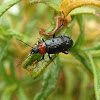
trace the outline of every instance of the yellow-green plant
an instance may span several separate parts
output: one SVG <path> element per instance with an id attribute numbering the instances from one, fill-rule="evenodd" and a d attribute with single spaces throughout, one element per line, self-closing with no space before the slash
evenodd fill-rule
<path id="1" fill-rule="evenodd" d="M 15 97 L 19 100 L 58 100 L 76 100 L 74 99 L 81 100 L 100 100 L 100 70 L 98 66 L 100 65 L 99 61 L 100 57 L 100 46 L 99 27 L 100 19 L 99 15 L 100 9 L 99 10 L 100 4 L 100 0 L 28 0 L 10 0 L 5 2 L 5 3 L 1 0 L 0 3 L 0 100 L 14 100 Z M 63 11 L 66 19 L 71 18 L 71 21 L 62 29 L 58 32 L 56 36 L 66 35 L 72 37 L 74 44 L 70 51 L 69 55 L 60 54 L 52 55 L 50 56 L 55 60 L 56 65 L 52 64 L 47 55 L 46 55 L 44 60 L 39 61 L 42 56 L 41 54 L 35 54 L 30 57 L 23 63 L 22 68 L 18 67 L 15 67 L 20 61 L 30 53 L 30 48 L 24 46 L 20 42 L 16 41 L 16 38 L 19 38 L 34 47 L 37 42 L 38 36 L 40 40 L 41 39 L 39 35 L 39 29 L 44 27 L 47 33 L 52 32 L 55 27 L 55 17 L 60 16 L 62 11 Z M 42 36 L 46 40 L 53 37 L 51 36 Z M 14 14 L 10 11 L 11 9 L 15 10 Z M 16 5 L 16 8 L 10 8 Z M 17 13 L 15 9 L 19 10 Z M 93 28 L 94 29 L 90 29 L 89 26 Z M 31 74 L 29 77 L 27 73 Z M 88 32 L 92 33 L 88 35 Z M 25 69 L 23 72 L 23 68 Z M 42 82 L 42 86 L 40 85 Z M 95 92 L 95 97 L 94 95 Z"/>

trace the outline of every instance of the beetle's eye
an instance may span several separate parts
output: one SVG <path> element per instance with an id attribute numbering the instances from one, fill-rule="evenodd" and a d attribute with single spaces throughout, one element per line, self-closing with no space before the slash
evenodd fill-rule
<path id="1" fill-rule="evenodd" d="M 34 49 L 30 50 L 31 54 L 35 53 L 34 52 L 33 50 Z"/>

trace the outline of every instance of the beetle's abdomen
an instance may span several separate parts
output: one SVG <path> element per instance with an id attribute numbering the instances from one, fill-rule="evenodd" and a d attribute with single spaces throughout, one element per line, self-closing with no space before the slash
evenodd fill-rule
<path id="1" fill-rule="evenodd" d="M 47 40 L 45 41 L 46 49 L 47 53 L 52 54 L 59 53 L 60 52 L 67 51 L 69 49 L 68 44 L 64 39 L 63 36 L 58 36 L 60 37 L 51 38 L 53 39 Z"/>

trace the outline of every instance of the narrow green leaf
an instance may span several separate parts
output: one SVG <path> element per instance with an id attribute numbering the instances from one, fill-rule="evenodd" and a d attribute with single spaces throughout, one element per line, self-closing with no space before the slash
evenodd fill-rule
<path id="1" fill-rule="evenodd" d="M 5 29 L 5 30 L 9 28 L 10 28 L 10 24 L 9 21 L 6 16 L 1 16 L 0 19 L 0 27 L 6 28 Z"/>
<path id="2" fill-rule="evenodd" d="M 17 87 L 15 84 L 7 87 L 6 87 L 2 95 L 1 100 L 12 100 L 13 94 Z"/>
<path id="3" fill-rule="evenodd" d="M 71 37 L 72 35 L 73 26 L 74 26 L 76 19 L 74 15 L 72 18 L 72 19 L 71 23 L 68 24 L 66 34 L 64 34 Z"/>
<path id="4" fill-rule="evenodd" d="M 0 67 L 0 73 L 4 79 L 8 84 L 11 82 L 6 72 L 6 70 L 3 64 L 1 62 Z"/>
<path id="5" fill-rule="evenodd" d="M 96 10 L 92 8 L 86 7 L 79 7 L 81 8 L 77 8 L 71 11 L 70 15 L 74 16 L 80 14 L 94 14 Z"/>
<path id="6" fill-rule="evenodd" d="M 44 75 L 44 79 L 42 84 L 42 88 L 40 92 L 35 96 L 34 100 L 46 100 L 47 98 L 55 89 L 59 74 L 61 68 L 59 64 L 59 59 L 57 56 L 56 61 L 56 66 L 55 64 L 52 68 L 47 70 Z"/>
<path id="7" fill-rule="evenodd" d="M 89 49 L 93 50 L 100 50 L 100 42 L 98 42 L 98 43 L 94 45 L 95 46 Z"/>
<path id="8" fill-rule="evenodd" d="M 79 100 L 89 100 L 87 99 L 88 93 L 86 88 L 89 84 L 90 79 L 88 73 L 84 70 L 85 69 L 80 66 L 77 66 L 79 77 L 81 78 L 80 82 L 81 80 L 80 85 L 80 95 Z"/>
<path id="9" fill-rule="evenodd" d="M 12 57 L 11 56 L 7 57 L 9 58 L 10 64 L 10 69 L 11 77 L 14 82 L 16 82 L 15 79 L 16 81 L 15 69 L 14 65 L 14 61 Z"/>
<path id="10" fill-rule="evenodd" d="M 76 16 L 80 29 L 80 34 L 74 46 L 75 47 L 76 46 L 80 46 L 84 41 L 85 28 L 85 23 L 84 16 L 82 15 L 77 15 L 77 18 Z"/>
<path id="11" fill-rule="evenodd" d="M 66 92 L 65 90 L 66 93 L 66 96 L 68 100 L 73 100 L 72 92 L 74 91 L 75 85 L 76 84 L 75 75 L 73 73 L 72 68 L 71 70 L 70 66 L 65 66 L 65 64 L 63 64 L 64 67 L 63 71 L 64 69 L 64 74 L 66 75 L 65 78 L 66 83 L 65 81 L 66 85 L 65 88 Z"/>
<path id="12" fill-rule="evenodd" d="M 86 56 L 85 56 L 83 51 L 78 48 L 75 49 L 75 47 L 72 51 L 71 49 L 71 54 L 84 65 L 85 65 L 85 66 L 92 74 L 92 68 L 90 66 L 90 62 L 88 61 Z"/>
<path id="13" fill-rule="evenodd" d="M 21 33 L 16 31 L 17 30 L 9 29 L 5 32 L 5 34 L 3 35 L 7 36 L 11 36 L 9 37 L 14 36 L 18 36 L 22 37 L 22 34 Z"/>
<path id="14" fill-rule="evenodd" d="M 0 62 L 1 62 L 4 56 L 7 51 L 7 50 L 10 45 L 10 43 L 8 42 L 3 49 L 0 56 Z"/>
<path id="15" fill-rule="evenodd" d="M 54 9 L 59 12 L 59 6 L 62 1 L 63 0 L 29 0 L 31 4 L 32 3 L 42 3 L 46 4 L 50 7 Z"/>
<path id="16" fill-rule="evenodd" d="M 92 56 L 96 58 L 100 58 L 100 50 L 92 50 L 88 51 L 92 54 Z"/>
<path id="17" fill-rule="evenodd" d="M 45 55 L 45 59 L 44 60 L 42 60 L 37 63 L 36 66 L 29 66 L 27 67 L 27 70 L 29 70 L 32 77 L 32 78 L 35 78 L 38 77 L 44 70 L 52 61 L 48 57 L 47 55 Z M 32 60 L 29 59 L 33 59 L 31 57 L 27 60 L 29 64 L 29 62 L 31 62 Z M 52 55 L 51 57 L 52 57 L 53 60 L 56 57 L 56 55 Z M 23 65 L 24 69 L 26 67 L 26 63 Z M 34 57 L 36 59 L 37 57 L 35 57 L 35 55 L 31 56 Z M 41 59 L 42 57 L 40 57 Z M 40 55 L 40 54 L 39 54 Z M 37 55 L 36 55 L 37 56 Z"/>
<path id="18" fill-rule="evenodd" d="M 88 52 L 85 52 L 87 56 L 89 61 L 90 61 L 91 66 L 93 70 L 94 81 L 94 85 L 96 97 L 97 100 L 100 100 L 100 70 L 93 59 L 92 55 Z"/>
<path id="19" fill-rule="evenodd" d="M 20 87 L 19 86 L 17 90 L 18 100 L 28 100 L 25 94 L 23 89 Z"/>
<path id="20" fill-rule="evenodd" d="M 1 5 L 3 6 L 0 6 L 0 16 L 1 16 L 10 8 L 22 0 L 9 0 L 9 1 Z"/>
<path id="21" fill-rule="evenodd" d="M 3 26 L 0 25 L 0 33 L 3 34 L 4 34 L 5 30 Z"/>
<path id="22" fill-rule="evenodd" d="M 4 81 L 0 81 L 0 93 L 3 89 L 4 91 L 4 89 L 6 85 Z"/>
<path id="23" fill-rule="evenodd" d="M 1 42 L 3 38 L 3 41 L 5 39 L 4 34 L 6 31 L 6 30 L 1 24 L 0 26 L 0 38 Z"/>

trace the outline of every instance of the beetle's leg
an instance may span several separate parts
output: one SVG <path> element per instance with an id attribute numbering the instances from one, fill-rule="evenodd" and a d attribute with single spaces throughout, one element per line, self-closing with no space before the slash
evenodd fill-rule
<path id="1" fill-rule="evenodd" d="M 39 40 L 38 43 L 39 44 L 42 42 Z"/>
<path id="2" fill-rule="evenodd" d="M 52 57 L 51 59 L 50 54 L 48 54 L 49 59 L 52 60 Z"/>
<path id="3" fill-rule="evenodd" d="M 43 54 L 42 59 L 44 59 L 45 54 L 44 56 Z"/>
<path id="4" fill-rule="evenodd" d="M 68 52 L 63 51 L 64 54 L 68 54 Z"/>
<path id="5" fill-rule="evenodd" d="M 53 61 L 54 64 L 55 64 L 54 60 L 51 58 L 53 57 L 50 57 L 49 53 L 48 55 L 49 59 Z"/>
<path id="6" fill-rule="evenodd" d="M 53 38 L 55 38 L 55 32 L 53 35 Z"/>
<path id="7" fill-rule="evenodd" d="M 70 49 L 69 47 L 68 52 Z"/>
<path id="8" fill-rule="evenodd" d="M 56 33 L 64 24 L 65 20 L 65 16 L 63 10 L 62 13 L 64 17 L 63 19 L 59 17 L 57 21 L 56 27 L 57 27 L 55 31 L 54 30 L 53 38 L 54 38 Z M 61 24 L 60 20 L 61 21 L 63 22 Z M 60 23 L 60 26 L 59 24 Z"/>
<path id="9" fill-rule="evenodd" d="M 42 42 L 40 38 L 38 38 L 38 45 Z"/>
<path id="10" fill-rule="evenodd" d="M 43 55 L 41 59 L 38 61 L 44 60 L 44 56 L 46 55 Z"/>
<path id="11" fill-rule="evenodd" d="M 45 41 L 42 37 L 42 41 L 45 42 Z"/>
<path id="12" fill-rule="evenodd" d="M 70 21 L 71 23 L 71 17 L 69 15 L 66 20 L 65 17 L 65 16 L 63 11 L 62 10 L 63 18 L 60 16 L 58 17 L 56 21 L 56 25 L 55 29 L 51 32 L 47 33 L 46 34 L 45 29 L 40 29 L 39 32 L 40 35 L 51 36 L 52 36 L 52 34 L 54 39 L 56 33 L 61 29 L 63 25 L 65 26 L 66 24 L 67 26 Z M 54 34 L 55 35 L 53 35 L 53 34 Z"/>
<path id="13" fill-rule="evenodd" d="M 45 42 L 43 38 L 42 38 L 42 41 L 40 39 L 38 42 L 39 45 L 43 40 L 43 42 Z"/>

